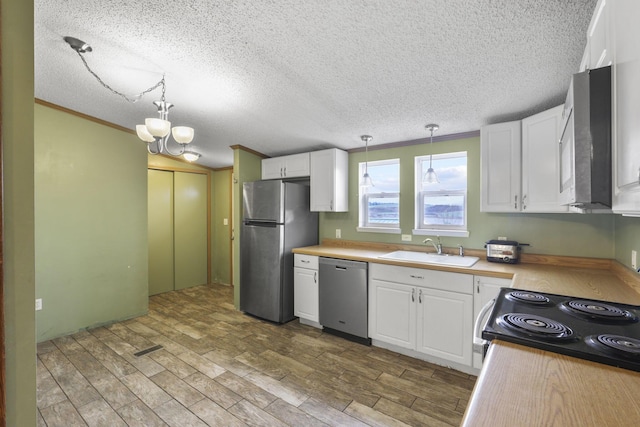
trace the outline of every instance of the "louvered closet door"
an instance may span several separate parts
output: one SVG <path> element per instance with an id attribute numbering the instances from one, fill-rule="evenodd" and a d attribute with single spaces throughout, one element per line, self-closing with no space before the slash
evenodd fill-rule
<path id="1" fill-rule="evenodd" d="M 173 171 L 150 170 L 148 172 L 148 215 L 149 295 L 153 295 L 174 290 L 174 229 L 173 208 L 174 202 L 173 179 Z"/>

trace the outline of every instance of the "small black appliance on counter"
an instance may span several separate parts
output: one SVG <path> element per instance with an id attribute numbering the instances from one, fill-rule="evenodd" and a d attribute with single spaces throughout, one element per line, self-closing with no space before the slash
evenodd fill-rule
<path id="1" fill-rule="evenodd" d="M 482 338 L 489 341 L 498 339 L 535 348 L 640 372 L 640 306 L 586 299 L 560 295 L 507 288 L 502 287 L 482 334 Z"/>

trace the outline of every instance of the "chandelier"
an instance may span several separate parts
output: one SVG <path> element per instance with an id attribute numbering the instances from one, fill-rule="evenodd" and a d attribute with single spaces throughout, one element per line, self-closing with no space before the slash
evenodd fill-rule
<path id="1" fill-rule="evenodd" d="M 187 145 L 194 139 L 194 128 L 183 126 L 171 127 L 171 123 L 168 119 L 169 111 L 174 105 L 165 100 L 166 85 L 164 76 L 154 85 L 133 97 L 128 96 L 110 87 L 90 68 L 82 53 L 93 51 L 90 45 L 76 38 L 67 36 L 63 38 L 79 56 L 88 72 L 105 88 L 129 102 L 135 103 L 146 94 L 160 87 L 162 92 L 160 101 L 152 102 L 157 106 L 158 118 L 146 118 L 144 124 L 136 125 L 137 136 L 146 143 L 148 152 L 153 155 L 162 154 L 173 156 L 181 156 L 190 162 L 198 159 L 201 155 L 195 151 L 187 150 Z M 170 134 L 178 147 L 174 150 L 170 149 Z"/>

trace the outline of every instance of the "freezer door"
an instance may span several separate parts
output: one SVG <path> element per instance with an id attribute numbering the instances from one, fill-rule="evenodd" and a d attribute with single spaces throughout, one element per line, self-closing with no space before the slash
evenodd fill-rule
<path id="1" fill-rule="evenodd" d="M 283 241 L 283 226 L 272 223 L 251 223 L 245 222 L 242 226 L 241 234 L 240 279 L 240 309 L 245 312 L 270 321 L 283 322 L 282 309 Z"/>
<path id="2" fill-rule="evenodd" d="M 243 185 L 243 219 L 271 221 L 278 223 L 284 223 L 284 186 L 282 181 L 276 180 L 267 181 L 245 182 Z"/>

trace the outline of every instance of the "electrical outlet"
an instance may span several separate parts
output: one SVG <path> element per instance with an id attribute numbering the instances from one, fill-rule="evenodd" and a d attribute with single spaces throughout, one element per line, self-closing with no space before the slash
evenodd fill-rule
<path id="1" fill-rule="evenodd" d="M 339 239 L 340 237 L 341 239 L 341 229 L 336 229 L 335 233 L 335 237 Z"/>
<path id="2" fill-rule="evenodd" d="M 637 260 L 637 254 L 636 250 L 632 250 L 631 253 L 631 265 L 634 270 L 636 270 L 638 269 Z"/>
<path id="3" fill-rule="evenodd" d="M 401 236 L 402 241 L 410 241 L 412 240 L 412 236 L 411 235 L 403 234 Z"/>
<path id="4" fill-rule="evenodd" d="M 35 310 L 37 311 L 42 310 L 42 300 L 43 299 L 39 298 L 35 300 Z"/>
<path id="5" fill-rule="evenodd" d="M 223 221 L 223 225 L 227 226 L 228 224 L 228 218 L 224 218 Z"/>
<path id="6" fill-rule="evenodd" d="M 500 236 L 499 238 L 498 236 L 498 240 L 505 241 L 507 240 L 507 237 Z"/>

